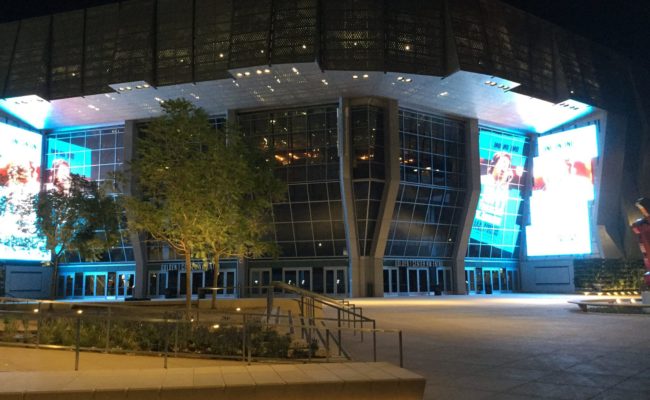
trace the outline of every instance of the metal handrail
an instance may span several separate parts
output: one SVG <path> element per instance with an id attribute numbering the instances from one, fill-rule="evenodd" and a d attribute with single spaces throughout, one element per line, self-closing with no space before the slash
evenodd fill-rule
<path id="1" fill-rule="evenodd" d="M 51 348 L 75 348 L 75 369 L 78 369 L 79 357 L 79 350 L 85 350 L 96 351 L 115 352 L 115 349 L 109 349 L 111 321 L 132 321 L 145 322 L 169 325 L 189 324 L 208 325 L 213 322 L 207 321 L 200 322 L 182 318 L 180 314 L 175 315 L 168 315 L 156 318 L 111 313 L 111 308 L 107 309 L 107 315 L 88 313 L 79 313 L 83 306 L 67 313 L 14 311 L 0 310 L 0 315 L 10 316 L 18 320 L 29 321 L 36 321 L 36 344 L 26 343 L 18 344 L 21 346 Z M 392 329 L 378 329 L 338 326 L 338 341 L 332 330 L 328 329 L 321 319 L 312 319 L 310 325 L 279 323 L 271 324 L 263 322 L 265 314 L 223 313 L 225 315 L 237 315 L 241 317 L 241 321 L 219 321 L 226 326 L 242 328 L 246 330 L 247 322 L 255 321 L 263 326 L 289 330 L 296 328 L 310 330 L 309 337 L 310 339 L 312 329 L 316 333 L 327 352 L 327 360 L 330 360 L 330 338 L 339 350 L 339 354 L 351 359 L 349 354 L 341 347 L 341 332 L 352 332 L 355 336 L 357 332 L 375 333 L 397 333 L 399 337 L 400 359 L 400 365 L 402 365 L 401 331 Z M 40 329 L 42 318 L 48 317 L 72 319 L 76 322 L 76 337 L 74 346 L 48 345 L 39 343 Z M 106 344 L 104 348 L 99 342 L 97 347 L 85 348 L 80 347 L 80 325 L 82 320 L 94 321 L 99 320 L 106 321 L 107 325 Z M 162 351 L 144 350 L 130 350 L 126 351 L 116 351 L 138 354 L 162 354 Z M 169 336 L 173 334 L 169 330 L 165 335 L 165 368 L 169 342 Z M 192 357 L 207 358 L 220 358 L 220 355 L 206 355 L 202 357 L 192 353 Z M 246 358 L 246 353 L 242 349 L 242 356 L 222 356 L 226 358 Z M 376 362 L 376 344 L 373 343 L 373 356 Z M 317 326 L 314 322 L 318 320 L 323 326 Z M 28 327 L 23 324 L 23 331 L 28 331 Z M 248 359 L 250 363 L 251 358 L 249 350 Z M 308 351 L 310 360 L 312 351 Z M 285 360 L 281 358 L 277 360 Z"/>

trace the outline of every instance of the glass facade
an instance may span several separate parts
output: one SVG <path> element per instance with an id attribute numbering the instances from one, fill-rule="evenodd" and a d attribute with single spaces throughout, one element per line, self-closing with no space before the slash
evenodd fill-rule
<path id="1" fill-rule="evenodd" d="M 360 255 L 365 256 L 370 255 L 374 233 L 384 187 L 385 168 L 384 163 L 384 111 L 380 108 L 372 106 L 352 107 L 350 115 L 351 121 L 352 149 L 353 156 L 352 169 L 355 212 Z"/>
<path id="2" fill-rule="evenodd" d="M 459 235 L 459 222 L 465 198 L 465 160 L 464 123 L 415 111 L 399 110 L 400 148 L 400 185 L 385 253 L 386 257 L 420 257 L 442 259 L 450 258 Z"/>
<path id="3" fill-rule="evenodd" d="M 239 114 L 239 122 L 245 132 L 256 140 L 262 148 L 272 149 L 277 165 L 276 174 L 282 181 L 286 182 L 288 190 L 284 201 L 273 204 L 273 233 L 269 240 L 275 241 L 279 245 L 281 258 L 340 257 L 347 254 L 340 185 L 339 159 L 337 147 L 337 105 L 331 105 L 296 109 Z"/>
<path id="4" fill-rule="evenodd" d="M 91 180 L 101 183 L 112 180 L 112 174 L 121 170 L 124 162 L 124 125 L 98 128 L 60 131 L 55 131 L 47 135 L 46 140 L 47 141 L 45 187 L 47 188 L 53 185 L 63 167 L 68 167 L 70 172 L 81 175 Z M 120 244 L 102 255 L 98 261 L 102 262 L 134 262 L 133 248 L 126 230 L 126 222 L 124 214 L 120 220 L 121 234 Z M 61 262 L 68 263 L 74 263 L 85 262 L 77 252 L 67 252 Z M 97 232 L 100 236 L 103 232 Z"/>

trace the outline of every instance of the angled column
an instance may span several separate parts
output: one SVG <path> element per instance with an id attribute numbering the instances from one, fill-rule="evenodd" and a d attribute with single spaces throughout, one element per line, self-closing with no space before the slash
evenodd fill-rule
<path id="1" fill-rule="evenodd" d="M 478 120 L 474 119 L 469 119 L 466 123 L 465 135 L 467 176 L 466 181 L 466 192 L 465 201 L 462 209 L 463 213 L 460 218 L 459 223 L 459 233 L 452 257 L 454 261 L 454 275 L 453 286 L 455 294 L 466 294 L 465 271 L 465 259 L 469 239 L 480 193 L 480 170 L 479 147 L 479 133 Z"/>

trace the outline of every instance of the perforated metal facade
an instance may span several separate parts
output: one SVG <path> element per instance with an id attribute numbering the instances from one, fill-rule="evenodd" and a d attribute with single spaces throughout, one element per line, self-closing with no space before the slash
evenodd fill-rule
<path id="1" fill-rule="evenodd" d="M 522 84 L 515 91 L 556 103 L 570 97 L 607 109 L 616 108 L 624 101 L 620 92 L 606 82 L 616 78 L 620 85 L 630 86 L 629 76 L 616 74 L 616 65 L 626 64 L 626 60 L 554 25 L 494 0 L 412 0 L 396 2 L 369 0 L 131 0 L 93 8 L 14 22 L 0 25 L 0 96 L 4 98 L 36 94 L 47 100 L 109 92 L 108 84 L 143 80 L 155 85 L 166 85 L 222 79 L 228 76 L 228 69 L 259 65 L 317 61 L 324 70 L 396 71 L 445 77 L 458 69 L 494 75 Z"/>

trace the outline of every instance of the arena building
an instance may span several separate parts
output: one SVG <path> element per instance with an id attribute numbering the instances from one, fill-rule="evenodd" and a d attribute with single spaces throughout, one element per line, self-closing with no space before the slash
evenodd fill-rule
<path id="1" fill-rule="evenodd" d="M 641 257 L 627 223 L 635 218 L 634 199 L 649 194 L 648 119 L 650 83 L 647 73 L 612 51 L 496 0 L 405 0 L 397 2 L 364 0 L 128 0 L 76 11 L 0 24 L 0 191 L 0 292 L 13 297 L 47 297 L 50 279 L 57 279 L 59 298 L 117 299 L 128 297 L 182 296 L 185 292 L 184 262 L 166 246 L 124 233 L 121 244 L 93 263 L 69 253 L 56 278 L 40 264 L 50 256 L 17 244 L 11 197 L 46 186 L 62 165 L 92 180 L 106 180 L 132 157 L 133 144 L 142 123 L 161 114 L 160 102 L 181 96 L 209 112 L 215 126 L 234 120 L 251 136 L 274 147 L 278 176 L 288 184 L 287 200 L 273 206 L 273 239 L 282 251 L 278 259 L 223 260 L 219 280 L 226 296 L 255 294 L 255 287 L 276 280 L 335 296 L 380 296 L 435 293 L 466 294 L 522 291 L 573 292 L 574 259 Z M 211 283 L 212 269 L 192 271 L 193 291 Z M 16 164 L 28 175 L 15 178 Z"/>

